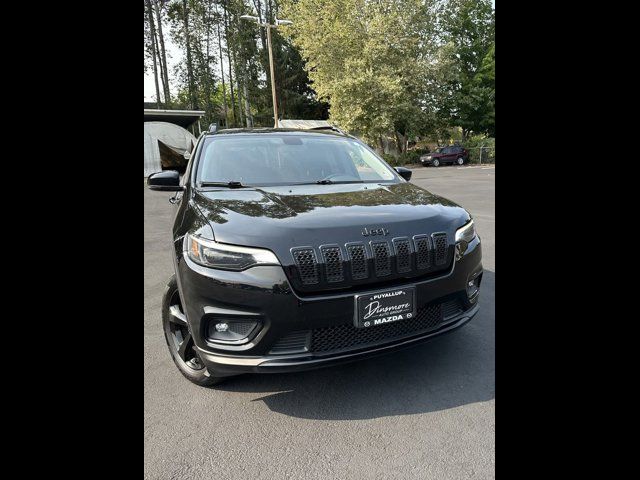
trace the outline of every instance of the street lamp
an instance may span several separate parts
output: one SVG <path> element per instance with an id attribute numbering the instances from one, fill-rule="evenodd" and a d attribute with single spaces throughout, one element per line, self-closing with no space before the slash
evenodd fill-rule
<path id="1" fill-rule="evenodd" d="M 291 25 L 293 22 L 289 20 L 283 20 L 275 19 L 275 24 L 273 25 L 266 23 L 261 23 L 259 17 L 248 15 L 243 15 L 239 18 L 246 20 L 255 22 L 262 27 L 266 27 L 267 33 L 267 41 L 269 57 L 270 73 L 272 92 L 272 96 L 274 115 L 274 128 L 278 128 L 278 115 L 276 94 L 273 59 L 271 36 L 271 29 L 280 26 L 287 25 Z"/>

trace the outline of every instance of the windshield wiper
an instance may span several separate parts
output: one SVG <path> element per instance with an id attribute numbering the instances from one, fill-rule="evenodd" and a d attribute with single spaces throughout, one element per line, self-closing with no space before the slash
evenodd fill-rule
<path id="1" fill-rule="evenodd" d="M 322 185 L 343 184 L 360 183 L 364 183 L 364 181 L 362 180 L 351 180 L 339 181 L 335 181 L 328 179 L 322 179 L 324 180 L 319 180 L 314 183 L 317 184 Z"/>
<path id="2" fill-rule="evenodd" d="M 202 187 L 217 187 L 238 188 L 242 188 L 247 187 L 247 185 L 243 185 L 241 182 L 237 181 L 232 181 L 228 182 L 201 182 L 200 185 Z"/>

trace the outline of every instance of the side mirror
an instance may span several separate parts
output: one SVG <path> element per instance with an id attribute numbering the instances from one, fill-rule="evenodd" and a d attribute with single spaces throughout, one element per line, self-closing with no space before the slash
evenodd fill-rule
<path id="1" fill-rule="evenodd" d="M 162 191 L 182 191 L 183 188 L 180 184 L 180 179 L 179 172 L 172 170 L 168 170 L 151 174 L 147 179 L 147 184 L 151 190 Z"/>
<path id="2" fill-rule="evenodd" d="M 412 170 L 402 167 L 395 167 L 396 172 L 403 178 L 407 181 L 411 180 L 412 174 Z"/>
<path id="3" fill-rule="evenodd" d="M 187 151 L 185 151 L 183 155 L 183 156 L 185 159 L 185 160 L 189 161 L 191 157 L 191 152 Z"/>

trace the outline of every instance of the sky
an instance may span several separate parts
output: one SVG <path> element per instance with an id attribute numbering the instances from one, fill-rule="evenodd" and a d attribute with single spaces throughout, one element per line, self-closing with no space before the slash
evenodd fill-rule
<path id="1" fill-rule="evenodd" d="M 164 34 L 165 47 L 167 55 L 167 63 L 170 82 L 172 81 L 173 75 L 173 67 L 182 59 L 182 52 L 173 42 L 168 34 Z M 144 102 L 151 102 L 155 101 L 155 85 L 153 77 L 152 68 L 150 68 L 148 72 L 144 75 Z M 175 85 L 171 84 L 171 88 L 172 96 L 175 89 Z M 162 90 L 162 84 L 158 85 Z"/>

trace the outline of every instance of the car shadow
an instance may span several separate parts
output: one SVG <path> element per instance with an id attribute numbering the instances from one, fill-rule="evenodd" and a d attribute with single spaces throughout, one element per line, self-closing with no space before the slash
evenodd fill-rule
<path id="1" fill-rule="evenodd" d="M 480 310 L 471 322 L 453 332 L 412 348 L 366 360 L 339 366 L 299 373 L 252 375 L 239 376 L 215 389 L 230 392 L 267 393 L 254 401 L 263 402 L 271 411 L 290 416 L 318 420 L 358 420 L 400 415 L 407 415 L 439 411 L 493 399 L 495 392 L 495 273 L 485 270 L 481 289 Z"/>

